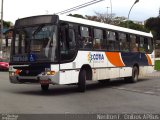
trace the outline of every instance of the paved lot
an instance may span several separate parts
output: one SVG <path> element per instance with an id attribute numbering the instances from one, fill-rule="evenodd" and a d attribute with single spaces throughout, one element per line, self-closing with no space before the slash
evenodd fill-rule
<path id="1" fill-rule="evenodd" d="M 88 83 L 87 87 L 87 91 L 84 93 L 80 93 L 76 91 L 76 86 L 72 85 L 73 86 L 54 86 L 50 85 L 50 92 L 46 93 L 41 92 L 40 85 L 30 84 L 27 85 L 23 84 L 11 84 L 9 81 L 7 72 L 0 72 L 0 113 L 18 113 L 16 114 L 23 113 L 39 113 L 37 114 L 45 113 L 43 114 L 52 113 L 109 113 L 131 113 L 135 112 L 146 113 L 160 113 L 160 79 L 156 76 L 152 78 L 148 75 L 148 77 L 144 79 L 141 78 L 139 82 L 135 84 L 126 83 L 122 80 L 118 81 L 113 81 L 106 85 L 102 85 L 97 82 Z M 160 74 L 157 71 L 156 74 Z"/>

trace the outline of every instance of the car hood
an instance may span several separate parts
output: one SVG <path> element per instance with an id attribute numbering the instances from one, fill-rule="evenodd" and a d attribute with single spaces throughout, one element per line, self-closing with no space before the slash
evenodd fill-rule
<path id="1" fill-rule="evenodd" d="M 0 62 L 0 66 L 1 65 L 9 66 L 9 63 L 5 62 Z"/>

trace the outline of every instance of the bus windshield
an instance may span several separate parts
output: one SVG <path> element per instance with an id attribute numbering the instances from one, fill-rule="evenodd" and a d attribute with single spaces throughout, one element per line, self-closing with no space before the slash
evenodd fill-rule
<path id="1" fill-rule="evenodd" d="M 57 27 L 58 26 L 49 24 L 49 25 L 42 24 L 37 26 L 31 27 L 24 27 L 26 28 L 16 29 L 14 32 L 14 37 L 12 42 L 11 61 L 12 62 L 57 62 L 56 50 L 57 48 Z"/>

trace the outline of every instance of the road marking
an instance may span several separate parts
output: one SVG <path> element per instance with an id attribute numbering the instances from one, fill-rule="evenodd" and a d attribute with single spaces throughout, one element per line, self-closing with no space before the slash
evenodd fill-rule
<path id="1" fill-rule="evenodd" d="M 155 92 L 149 91 L 143 93 L 150 94 L 155 94 Z"/>
<path id="2" fill-rule="evenodd" d="M 159 95 L 152 91 L 144 91 L 140 90 L 130 89 L 122 87 L 111 87 L 114 89 L 123 90 L 127 91 L 140 93 L 152 95 L 160 96 L 160 95 Z M 160 89 L 159 88 L 159 90 L 160 90 Z"/>

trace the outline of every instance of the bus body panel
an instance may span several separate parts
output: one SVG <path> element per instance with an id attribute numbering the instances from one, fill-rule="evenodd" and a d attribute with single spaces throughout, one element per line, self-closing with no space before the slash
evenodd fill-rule
<path id="1" fill-rule="evenodd" d="M 11 83 L 22 83 L 21 80 L 31 80 L 27 82 L 35 82 L 39 80 L 51 80 L 49 81 L 53 84 L 65 84 L 78 83 L 78 78 L 80 69 L 81 69 L 84 64 L 90 65 L 91 66 L 93 75 L 92 78 L 93 81 L 105 79 L 109 79 L 123 77 L 128 77 L 132 75 L 132 68 L 133 64 L 130 66 L 126 66 L 127 64 L 125 63 L 129 62 L 130 58 L 128 56 L 128 61 L 125 57 L 125 62 L 123 61 L 125 56 L 122 56 L 122 54 L 118 52 L 118 57 L 120 58 L 116 61 L 120 60 L 119 62 L 115 63 L 114 59 L 118 58 L 117 57 L 117 53 L 112 53 L 112 59 L 110 59 L 110 57 L 106 55 L 109 52 L 83 51 L 79 51 L 77 54 L 77 56 L 73 62 L 61 64 L 59 65 L 58 63 L 57 65 L 51 64 L 51 67 L 47 69 L 51 69 L 51 71 L 55 71 L 57 73 L 54 75 L 46 75 L 40 74 L 37 76 L 21 76 L 17 75 L 13 76 L 10 76 L 10 79 Z M 154 66 L 151 66 L 154 64 L 153 55 L 154 53 L 150 54 L 145 55 L 147 56 L 140 56 L 146 58 L 142 58 L 152 62 L 152 65 L 148 66 L 149 65 L 149 61 L 146 65 L 147 66 L 142 66 L 140 65 L 142 64 L 138 63 L 140 66 L 139 71 L 140 69 L 139 74 L 140 76 L 144 76 L 145 74 L 153 72 L 154 68 Z M 13 67 L 11 65 L 10 67 L 10 71 L 13 71 Z M 133 61 L 133 63 L 136 63 L 138 60 Z M 117 66 L 121 64 L 123 66 Z M 137 56 L 136 53 L 135 56 Z M 148 56 L 149 58 L 146 57 Z"/>
<path id="2" fill-rule="evenodd" d="M 92 80 L 94 81 L 108 79 L 112 79 L 122 77 L 131 77 L 133 68 L 136 65 L 139 69 L 139 75 L 142 76 L 148 73 L 153 72 L 154 68 L 154 49 L 152 53 L 144 52 L 140 52 L 140 50 L 136 52 L 131 51 L 131 48 L 127 51 L 120 50 L 120 46 L 119 45 L 119 49 L 114 51 L 108 50 L 107 45 L 103 50 L 100 48 L 98 50 L 93 47 L 94 36 L 93 29 L 98 29 L 102 30 L 103 34 L 107 31 L 113 31 L 117 33 L 124 33 L 129 36 L 130 35 L 134 35 L 140 37 L 148 38 L 152 38 L 152 34 L 129 29 L 97 22 L 76 18 L 73 17 L 59 16 L 59 20 L 57 19 L 53 19 L 55 24 L 54 24 L 54 40 L 52 44 L 48 43 L 48 47 L 47 58 L 50 55 L 49 48 L 54 47 L 54 55 L 50 58 L 56 58 L 54 62 L 49 61 L 46 66 L 42 61 L 36 61 L 36 52 L 39 50 L 39 54 L 41 49 L 34 49 L 35 54 L 31 53 L 26 53 L 26 55 L 31 55 L 25 57 L 21 54 L 16 55 L 17 53 L 12 56 L 13 61 L 11 61 L 10 70 L 9 68 L 10 74 L 10 79 L 11 83 L 34 83 L 32 82 L 39 83 L 49 81 L 49 84 L 67 84 L 78 83 L 79 75 L 80 71 L 82 70 L 84 66 L 90 66 L 92 73 Z M 62 46 L 65 42 L 70 42 L 66 40 L 69 39 L 68 34 L 67 35 L 68 29 L 73 32 L 69 34 L 75 37 L 75 43 L 81 40 L 80 32 L 78 34 L 80 26 L 85 26 L 89 28 L 88 31 L 92 31 L 91 35 L 92 36 L 86 36 L 92 38 L 92 46 L 90 49 L 80 48 L 76 45 L 75 51 L 75 55 L 71 58 L 65 59 L 66 54 L 62 57 L 63 52 L 70 53 L 66 50 L 69 48 L 65 49 L 66 46 Z M 43 25 L 43 19 L 41 19 L 39 27 L 35 30 L 33 35 L 43 28 L 41 32 L 49 32 L 46 30 L 50 30 L 51 33 L 53 33 L 53 30 L 48 29 L 53 27 L 48 25 L 44 30 Z M 38 72 L 38 68 L 34 68 L 36 65 L 41 68 L 39 73 L 33 76 L 32 74 L 36 69 Z M 51 24 L 51 16 L 48 16 L 46 24 Z M 62 41 L 61 39 L 63 31 L 64 33 L 67 37 Z M 22 75 L 17 73 L 17 71 L 23 71 L 26 74 Z M 105 34 L 102 39 L 106 40 L 105 42 L 109 40 L 107 38 Z M 35 58 L 35 61 L 28 60 L 31 56 Z M 60 22 L 61 23 L 65 22 L 65 26 L 60 26 Z M 20 69 L 18 70 L 13 66 L 19 66 Z M 37 34 L 37 39 L 43 40 L 43 37 L 40 39 Z M 26 62 L 29 67 L 23 66 Z M 47 72 L 53 72 L 53 75 L 48 74 Z M 31 18 L 26 18 L 27 22 Z M 120 45 L 120 40 L 118 39 L 118 44 Z M 70 26 L 68 25 L 73 23 L 74 25 Z M 20 60 L 15 62 L 14 59 Z M 31 26 L 31 23 L 26 22 Z M 20 25 L 21 29 L 25 26 L 21 26 Z M 36 47 L 36 43 L 35 46 L 32 46 L 33 48 Z M 24 60 L 19 58 L 26 58 Z M 23 25 L 23 19 L 21 23 Z M 127 36 L 126 39 L 130 39 Z M 58 45 L 55 48 L 54 45 Z M 65 51 L 62 51 L 63 47 Z M 19 62 L 25 62 L 20 64 Z M 14 27 L 18 30 L 19 28 Z M 46 62 L 47 59 L 43 60 Z M 28 25 L 26 24 L 25 28 Z M 58 32 L 58 28 L 60 29 Z M 59 42 L 63 42 L 63 44 Z M 35 62 L 35 64 L 31 62 Z M 26 67 L 25 69 L 22 67 Z M 38 59 L 41 60 L 43 59 Z M 88 74 L 90 73 L 85 73 Z"/>
<path id="3" fill-rule="evenodd" d="M 59 84 L 67 84 L 78 83 L 78 81 L 79 71 L 75 70 L 67 70 L 65 71 L 60 71 L 60 80 Z"/>
<path id="4" fill-rule="evenodd" d="M 120 69 L 120 76 L 118 77 L 127 77 L 132 76 L 132 67 L 123 67 L 121 68 Z"/>

